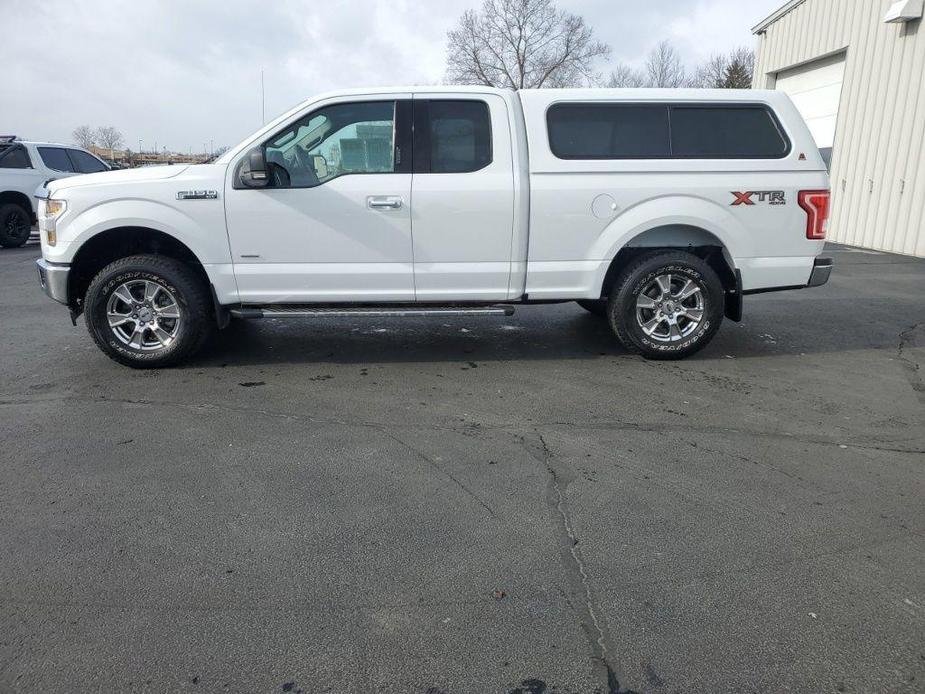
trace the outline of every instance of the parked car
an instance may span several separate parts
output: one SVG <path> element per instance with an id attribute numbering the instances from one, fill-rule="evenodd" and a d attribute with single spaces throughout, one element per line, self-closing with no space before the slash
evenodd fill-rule
<path id="1" fill-rule="evenodd" d="M 50 296 L 70 307 L 72 319 L 83 312 L 92 338 L 113 360 L 135 367 L 163 366 L 190 357 L 214 328 L 236 318 L 309 316 L 511 314 L 517 305 L 574 301 L 606 319 L 623 345 L 650 358 L 679 358 L 698 351 L 716 334 L 724 317 L 740 320 L 744 294 L 824 284 L 833 262 L 822 257 L 829 198 L 827 170 L 805 124 L 786 94 L 770 91 L 635 90 L 522 90 L 427 88 L 352 90 L 322 95 L 281 116 L 211 164 L 138 169 L 52 182 L 39 208 L 43 258 L 38 261 L 40 281 Z"/>
<path id="2" fill-rule="evenodd" d="M 97 173 L 110 169 L 105 163 L 93 154 L 81 148 L 52 143 L 21 141 L 12 136 L 0 137 L 0 247 L 19 247 L 27 242 L 36 219 L 36 190 L 48 181 L 83 173 Z"/>

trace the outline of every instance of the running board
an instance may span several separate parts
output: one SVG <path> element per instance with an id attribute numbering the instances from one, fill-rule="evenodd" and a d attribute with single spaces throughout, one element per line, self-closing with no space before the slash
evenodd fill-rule
<path id="1" fill-rule="evenodd" d="M 514 307 L 509 305 L 465 307 L 466 306 L 396 307 L 379 306 L 375 307 L 341 307 L 279 306 L 233 308 L 228 311 L 233 317 L 245 319 L 254 319 L 270 317 L 415 317 L 456 316 L 510 316 L 514 314 Z"/>

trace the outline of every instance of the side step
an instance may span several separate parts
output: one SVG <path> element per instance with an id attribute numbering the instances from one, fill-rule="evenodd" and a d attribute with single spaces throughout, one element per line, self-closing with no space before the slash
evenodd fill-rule
<path id="1" fill-rule="evenodd" d="M 255 319 L 267 317 L 423 317 L 448 316 L 512 316 L 516 310 L 510 305 L 476 306 L 365 306 L 323 307 L 308 305 L 274 305 L 272 306 L 252 306 L 229 309 L 230 314 L 234 317 L 244 319 Z"/>

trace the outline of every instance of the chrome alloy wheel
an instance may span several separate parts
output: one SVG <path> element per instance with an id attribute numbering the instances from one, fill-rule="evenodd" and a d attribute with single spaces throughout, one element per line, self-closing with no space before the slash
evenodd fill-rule
<path id="1" fill-rule="evenodd" d="M 115 336 L 125 345 L 143 351 L 154 351 L 168 346 L 176 339 L 181 325 L 181 313 L 175 295 L 159 284 L 146 280 L 131 280 L 120 285 L 109 297 L 106 308 L 109 327 Z"/>
<path id="2" fill-rule="evenodd" d="M 666 273 L 656 277 L 647 284 L 636 300 L 636 316 L 639 326 L 648 337 L 658 342 L 667 343 L 680 341 L 695 332 L 702 321 L 704 313 L 704 293 L 703 286 L 684 275 Z"/>

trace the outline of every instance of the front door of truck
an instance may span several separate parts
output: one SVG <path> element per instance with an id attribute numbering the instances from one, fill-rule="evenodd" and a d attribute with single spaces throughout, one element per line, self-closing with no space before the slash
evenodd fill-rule
<path id="1" fill-rule="evenodd" d="M 413 248 L 417 301 L 495 301 L 509 298 L 514 216 L 514 172 L 511 136 L 506 103 L 499 95 L 414 94 Z"/>
<path id="2" fill-rule="evenodd" d="M 225 189 L 226 220 L 235 275 L 242 304 L 320 302 L 413 301 L 414 295 L 411 225 L 411 152 L 403 152 L 404 137 L 410 138 L 410 95 L 373 96 L 328 101 L 274 133 L 263 144 L 270 182 L 265 189 L 234 188 L 237 160 L 232 161 Z"/>

